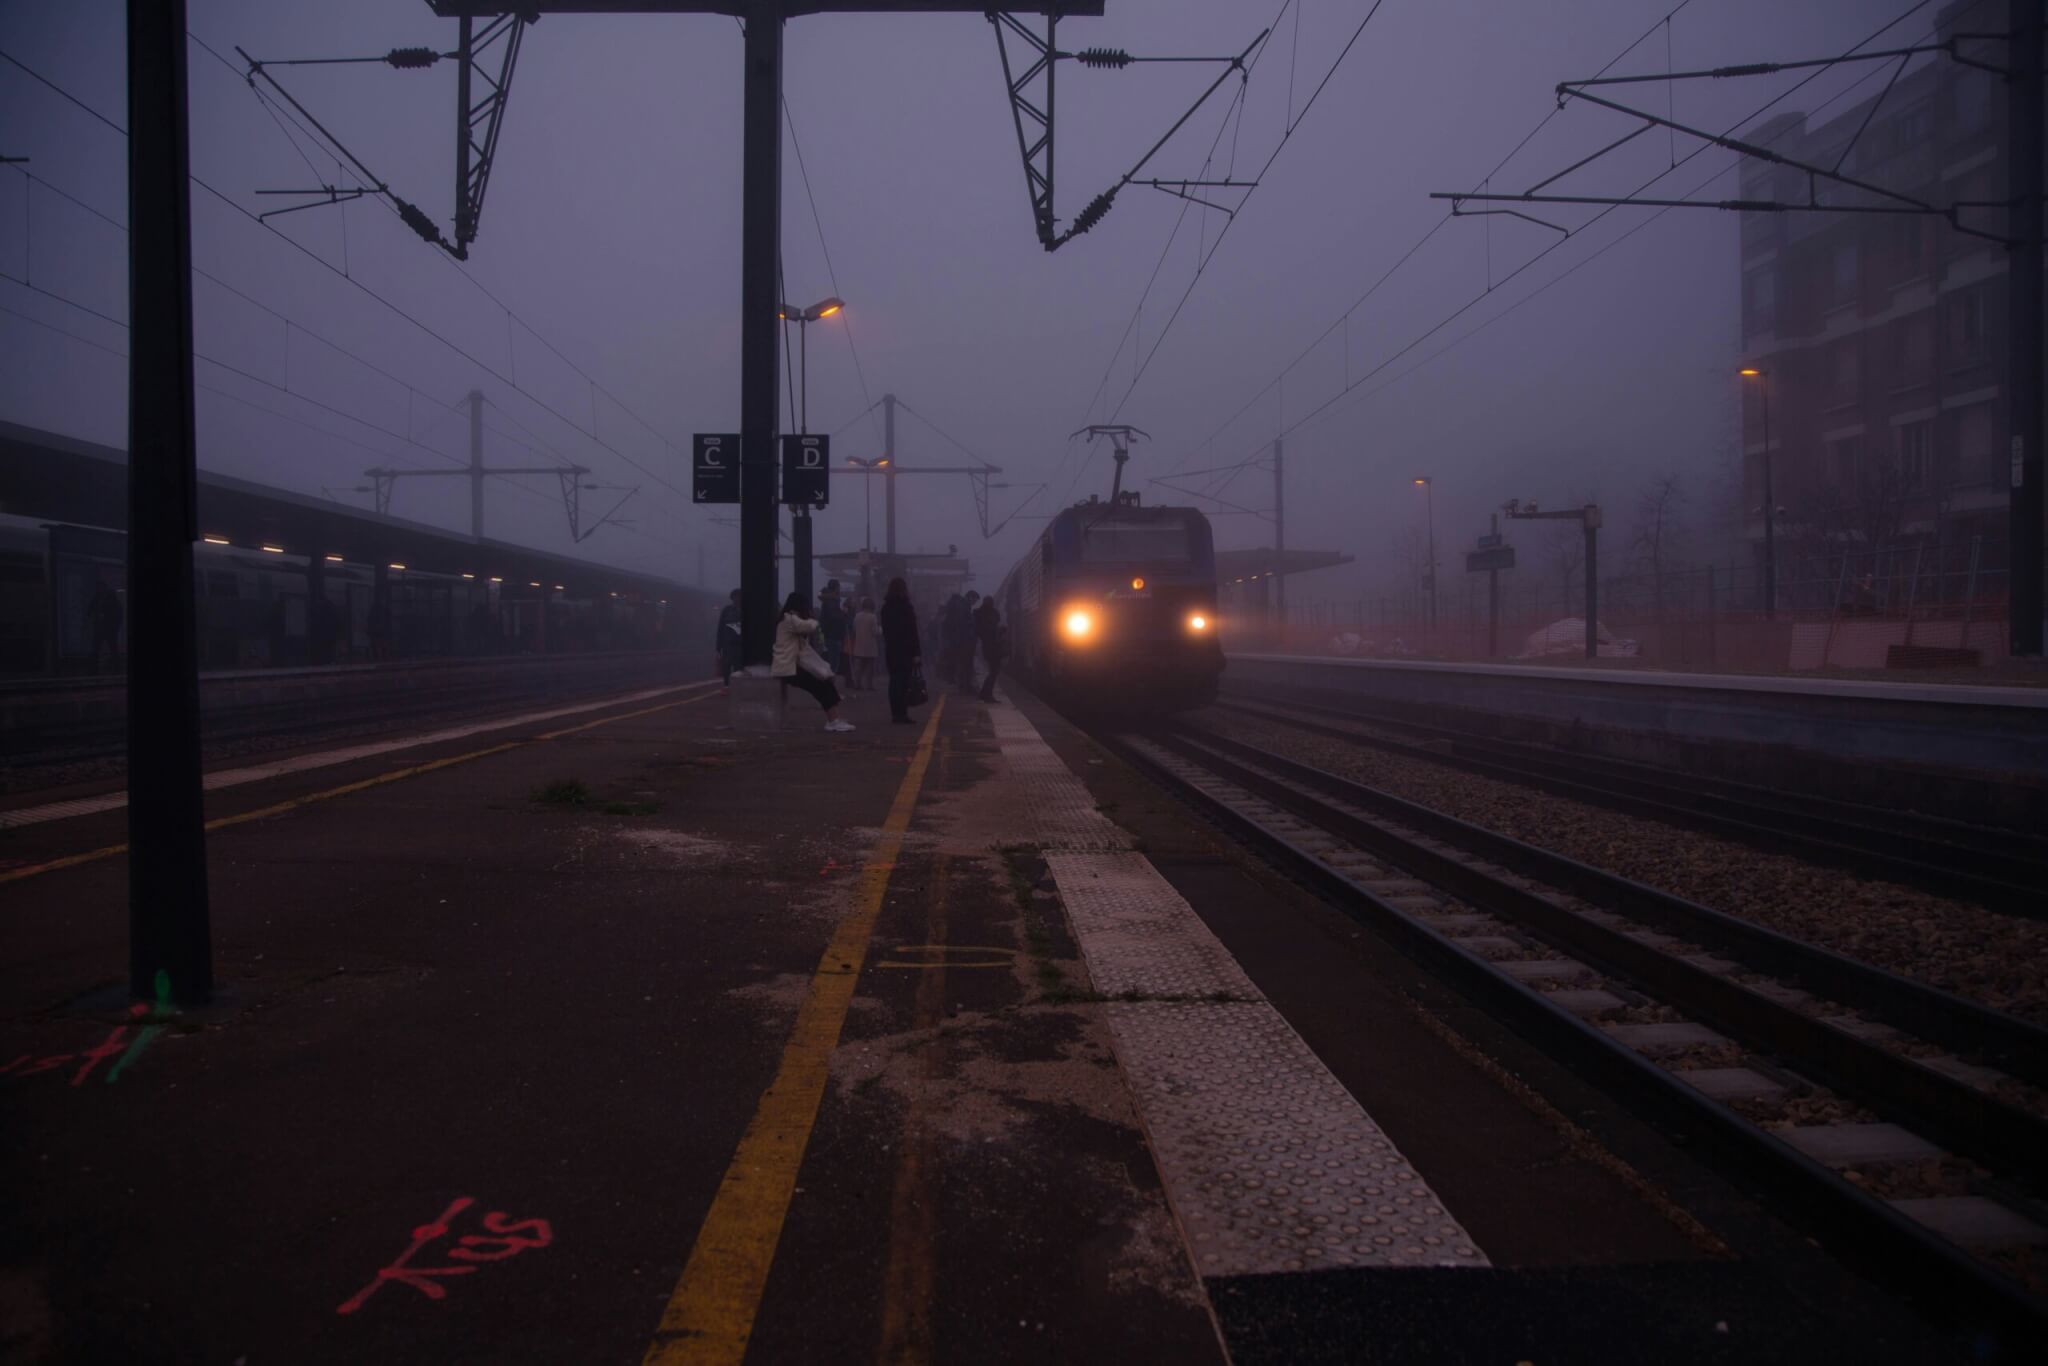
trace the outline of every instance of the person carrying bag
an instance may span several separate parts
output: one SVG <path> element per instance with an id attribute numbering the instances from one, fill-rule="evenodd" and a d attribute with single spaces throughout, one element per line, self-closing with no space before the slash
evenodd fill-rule
<path id="1" fill-rule="evenodd" d="M 892 723 L 912 724 L 907 708 L 929 701 L 921 670 L 922 654 L 916 612 L 910 601 L 905 580 L 898 576 L 889 582 L 880 614 Z"/>

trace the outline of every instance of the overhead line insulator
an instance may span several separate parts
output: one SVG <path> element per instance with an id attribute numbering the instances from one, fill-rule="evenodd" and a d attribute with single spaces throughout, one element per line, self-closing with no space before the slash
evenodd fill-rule
<path id="1" fill-rule="evenodd" d="M 1118 69 L 1128 66 L 1133 60 L 1132 55 L 1126 50 L 1096 47 L 1085 49 L 1075 54 L 1075 58 L 1082 66 L 1100 69 Z"/>
<path id="2" fill-rule="evenodd" d="M 396 195 L 390 195 L 391 199 L 398 211 L 402 221 L 430 244 L 438 246 L 443 245 L 443 239 L 437 224 L 423 211 L 410 202 Z"/>
<path id="3" fill-rule="evenodd" d="M 442 54 L 430 48 L 422 47 L 411 47 L 407 48 L 395 48 L 388 52 L 383 60 L 395 68 L 404 69 L 416 69 L 430 67 L 441 59 Z"/>

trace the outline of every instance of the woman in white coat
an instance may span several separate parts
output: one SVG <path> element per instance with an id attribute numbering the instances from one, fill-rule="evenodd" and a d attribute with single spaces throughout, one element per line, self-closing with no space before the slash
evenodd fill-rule
<path id="1" fill-rule="evenodd" d="M 819 629 L 819 623 L 810 612 L 808 603 L 801 593 L 792 592 L 786 600 L 777 629 L 771 664 L 771 675 L 810 694 L 818 700 L 826 715 L 825 731 L 850 732 L 855 727 L 838 717 L 840 696 L 833 678 L 833 668 L 812 648 L 811 639 Z"/>

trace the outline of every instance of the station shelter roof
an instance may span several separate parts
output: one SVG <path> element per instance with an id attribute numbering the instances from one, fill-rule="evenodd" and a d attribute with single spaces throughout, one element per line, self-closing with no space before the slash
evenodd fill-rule
<path id="1" fill-rule="evenodd" d="M 530 581 L 561 586 L 570 597 L 592 597 L 611 592 L 664 599 L 698 596 L 699 591 L 669 579 L 486 538 L 480 538 L 202 469 L 199 474 L 198 511 L 201 535 L 249 549 L 273 545 L 294 556 L 335 555 L 360 564 L 402 563 L 411 571 L 503 577 L 506 587 L 520 592 Z M 126 451 L 0 420 L 0 513 L 125 531 L 128 512 Z"/>
<path id="2" fill-rule="evenodd" d="M 1320 550 L 1290 549 L 1278 553 L 1271 547 L 1216 551 L 1218 579 L 1221 584 L 1231 584 L 1284 575 L 1290 575 L 1352 563 L 1355 557 L 1340 552 Z"/>

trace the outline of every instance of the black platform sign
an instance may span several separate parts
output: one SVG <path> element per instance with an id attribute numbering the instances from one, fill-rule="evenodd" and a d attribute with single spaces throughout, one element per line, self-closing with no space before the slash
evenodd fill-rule
<path id="1" fill-rule="evenodd" d="M 696 434 L 693 439 L 693 498 L 696 503 L 737 503 L 741 502 L 740 434 Z"/>
<path id="2" fill-rule="evenodd" d="M 1474 573 L 1513 569 L 1515 565 L 1515 551 L 1513 546 L 1495 544 L 1466 552 L 1466 571 Z"/>
<path id="3" fill-rule="evenodd" d="M 780 437 L 781 471 L 781 503 L 791 506 L 825 506 L 829 500 L 829 435 L 788 435 Z"/>

